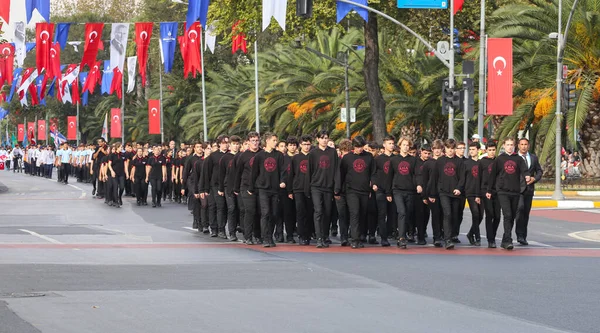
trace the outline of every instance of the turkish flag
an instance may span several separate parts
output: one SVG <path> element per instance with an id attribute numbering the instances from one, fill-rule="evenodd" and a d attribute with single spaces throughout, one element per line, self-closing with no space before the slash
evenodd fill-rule
<path id="1" fill-rule="evenodd" d="M 18 130 L 17 138 L 19 142 L 22 142 L 24 138 L 25 131 L 24 124 L 18 124 L 17 128 L 18 128 L 17 132 Z"/>
<path id="2" fill-rule="evenodd" d="M 117 65 L 113 70 L 113 77 L 109 93 L 112 95 L 115 91 L 117 94 L 117 96 L 120 100 L 122 97 L 122 84 L 123 76 Z"/>
<path id="3" fill-rule="evenodd" d="M 41 140 L 46 140 L 46 121 L 44 120 L 38 120 L 38 126 L 37 137 L 38 141 Z"/>
<path id="4" fill-rule="evenodd" d="M 34 131 L 36 126 L 35 122 L 28 122 L 27 125 L 28 129 L 27 127 L 28 134 Z M 32 137 L 29 138 L 32 139 Z"/>
<path id="5" fill-rule="evenodd" d="M 512 47 L 512 38 L 488 38 L 488 54 L 487 59 L 488 73 L 487 115 L 512 115 L 513 111 L 513 70 Z"/>
<path id="6" fill-rule="evenodd" d="M 77 138 L 77 117 L 75 116 L 68 116 L 67 119 L 67 139 L 70 140 L 76 140 Z"/>
<path id="7" fill-rule="evenodd" d="M 50 131 L 54 131 L 53 132 L 57 131 L 58 125 L 58 118 L 51 118 L 50 121 Z"/>
<path id="8" fill-rule="evenodd" d="M 36 67 L 40 75 L 45 69 L 47 72 L 50 65 L 50 50 L 52 47 L 52 37 L 54 29 L 54 24 L 52 23 L 42 22 L 44 23 L 36 23 Z"/>
<path id="9" fill-rule="evenodd" d="M 81 71 L 86 63 L 90 69 L 93 67 L 96 62 L 96 57 L 101 44 L 102 32 L 105 23 L 86 23 L 85 30 L 85 40 L 84 53 L 82 61 L 80 65 L 80 69 Z"/>
<path id="10" fill-rule="evenodd" d="M 60 82 L 61 75 L 62 77 L 61 68 L 60 58 L 61 50 L 59 42 L 55 42 L 52 46 L 50 50 L 50 61 L 49 66 L 46 77 L 51 78 L 57 77 Z"/>
<path id="11" fill-rule="evenodd" d="M 10 86 L 13 80 L 14 60 L 15 50 L 13 46 L 9 43 L 0 44 L 1 51 L 0 54 L 0 88 L 5 81 Z"/>
<path id="12" fill-rule="evenodd" d="M 454 1 L 453 5 L 454 12 L 453 10 L 453 15 L 456 15 L 457 12 L 461 10 L 462 10 L 464 4 L 464 0 L 451 0 Z"/>
<path id="13" fill-rule="evenodd" d="M 98 61 L 93 67 L 88 74 L 87 78 L 86 79 L 82 88 L 82 93 L 88 91 L 93 94 L 95 89 L 96 85 L 101 77 L 101 73 L 100 68 L 102 61 Z"/>
<path id="14" fill-rule="evenodd" d="M 80 104 L 81 104 L 81 101 L 79 89 L 79 79 L 76 79 L 71 85 L 71 89 L 72 103 L 73 105 Z"/>
<path id="15" fill-rule="evenodd" d="M 184 36 L 178 36 L 178 41 L 180 48 L 180 54 L 181 52 L 184 68 L 183 68 L 185 76 L 187 77 L 188 70 L 187 53 L 187 34 L 182 35 Z"/>
<path id="16" fill-rule="evenodd" d="M 122 129 L 121 124 L 121 109 L 119 108 L 112 108 L 111 111 L 111 116 L 110 137 L 113 138 L 121 138 L 121 133 Z"/>
<path id="17" fill-rule="evenodd" d="M 29 86 L 28 90 L 30 95 L 31 95 L 31 99 L 32 101 L 31 106 L 35 106 L 39 104 L 39 101 L 37 87 L 35 84 L 33 84 Z"/>
<path id="18" fill-rule="evenodd" d="M 195 22 L 187 31 L 185 36 L 186 42 L 185 48 L 186 54 L 184 61 L 184 71 L 185 77 L 186 79 L 191 71 L 195 79 L 197 72 L 202 73 L 200 47 L 200 36 L 202 33 L 202 27 L 199 22 Z"/>
<path id="19" fill-rule="evenodd" d="M 148 56 L 148 50 L 152 33 L 153 23 L 149 22 L 139 22 L 135 24 L 135 39 L 137 47 L 137 54 L 140 74 L 143 88 L 146 84 L 146 71 Z"/>
<path id="20" fill-rule="evenodd" d="M 0 1 L 0 17 L 2 17 L 6 22 L 7 23 L 11 23 L 9 22 L 10 16 L 10 9 L 11 1 L 9 0 L 2 0 L 4 1 Z"/>
<path id="21" fill-rule="evenodd" d="M 247 48 L 246 35 L 242 32 L 238 31 L 238 25 L 241 21 L 237 21 L 232 27 L 233 36 L 232 39 L 232 55 L 233 53 L 234 55 L 237 50 L 242 50 L 242 52 L 247 53 Z"/>
<path id="22" fill-rule="evenodd" d="M 160 122 L 161 115 L 160 100 L 148 100 L 148 109 L 149 125 L 148 130 L 149 128 L 149 134 L 161 134 L 161 120 Z"/>

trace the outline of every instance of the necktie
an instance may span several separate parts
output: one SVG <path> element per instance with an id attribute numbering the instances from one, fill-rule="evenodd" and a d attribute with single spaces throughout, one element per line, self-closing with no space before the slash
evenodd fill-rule
<path id="1" fill-rule="evenodd" d="M 529 166 L 526 155 L 522 155 L 523 159 L 524 159 L 527 166 L 529 169 Z"/>

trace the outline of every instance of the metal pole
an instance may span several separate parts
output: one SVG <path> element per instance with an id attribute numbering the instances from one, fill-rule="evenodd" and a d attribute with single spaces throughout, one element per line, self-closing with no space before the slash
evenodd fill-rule
<path id="1" fill-rule="evenodd" d="M 202 97 L 203 119 L 203 124 L 204 142 L 208 141 L 207 111 L 206 108 L 206 97 L 205 80 L 204 57 L 203 52 L 204 46 L 203 42 L 204 38 L 204 32 L 202 32 L 200 38 L 200 43 L 201 65 L 201 77 Z"/>
<path id="2" fill-rule="evenodd" d="M 46 111 L 45 124 L 45 129 L 46 145 L 49 145 L 49 113 L 50 112 Z"/>
<path id="3" fill-rule="evenodd" d="M 258 71 L 258 50 L 257 43 L 256 39 L 254 43 L 255 55 L 255 106 L 256 128 L 256 132 L 260 134 L 259 117 L 259 95 L 258 88 L 259 90 Z"/>
<path id="4" fill-rule="evenodd" d="M 351 106 L 350 103 L 350 98 L 349 91 L 350 93 L 349 82 L 349 66 L 348 61 L 349 55 L 347 50 L 346 52 L 344 61 L 345 93 L 346 118 L 347 121 L 346 124 L 346 135 L 349 140 L 351 136 L 350 124 L 351 126 L 350 111 Z"/>
<path id="5" fill-rule="evenodd" d="M 468 110 L 470 106 L 469 105 L 469 91 L 467 91 L 463 84 L 464 95 L 463 102 L 464 106 L 463 113 L 463 142 L 465 142 L 467 151 L 468 154 L 468 143 L 469 145 L 468 136 L 468 129 L 469 121 Z M 467 75 L 468 79 L 469 75 Z"/>
<path id="6" fill-rule="evenodd" d="M 450 40 L 449 79 L 449 89 L 452 90 L 454 89 L 454 36 L 454 1 L 450 1 Z M 448 138 L 454 138 L 454 109 L 451 104 L 448 109 Z"/>
<path id="7" fill-rule="evenodd" d="M 125 141 L 125 129 L 124 122 L 125 102 L 125 90 L 124 77 L 122 80 L 122 92 L 121 111 L 121 124 L 122 130 L 121 137 L 123 144 Z M 135 80 L 135 75 L 133 79 Z"/>
<path id="8" fill-rule="evenodd" d="M 159 66 L 159 89 L 160 109 L 160 125 L 161 139 L 161 143 L 165 143 L 164 137 L 163 116 L 163 97 L 162 76 L 162 66 Z"/>
<path id="9" fill-rule="evenodd" d="M 76 142 L 78 147 L 79 145 L 80 140 L 79 125 L 80 127 L 79 120 L 79 112 L 80 114 L 79 106 L 79 102 L 77 102 L 76 107 L 77 112 L 76 117 Z"/>
<path id="10" fill-rule="evenodd" d="M 39 132 L 37 126 L 38 128 L 38 118 L 37 114 L 36 114 L 34 122 L 34 139 L 38 145 L 39 143 L 37 139 L 39 136 Z"/>
<path id="11" fill-rule="evenodd" d="M 485 0 L 480 0 L 481 4 L 480 15 L 480 47 L 479 70 L 479 104 L 477 128 L 477 132 L 482 141 L 484 137 L 483 129 L 484 125 L 485 107 L 485 96 L 486 92 L 485 81 L 486 76 L 485 69 L 485 50 L 487 46 L 485 40 Z"/>
<path id="12" fill-rule="evenodd" d="M 558 0 L 558 28 L 557 51 L 557 61 L 556 84 L 556 102 L 555 121 L 556 125 L 555 148 L 555 188 L 551 199 L 558 200 L 564 200 L 564 196 L 562 192 L 561 183 L 561 143 L 562 133 L 561 122 L 562 118 L 561 105 L 561 99 L 562 91 L 561 87 L 562 81 L 562 56 L 561 58 L 562 36 L 562 0 Z"/>

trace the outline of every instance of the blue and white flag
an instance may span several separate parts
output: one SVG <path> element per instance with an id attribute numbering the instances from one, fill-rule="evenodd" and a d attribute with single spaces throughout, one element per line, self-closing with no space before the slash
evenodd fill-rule
<path id="1" fill-rule="evenodd" d="M 38 99 L 40 104 L 46 106 L 45 96 L 46 95 L 42 96 L 44 82 L 45 74 L 42 74 L 36 78 L 36 84 Z"/>
<path id="2" fill-rule="evenodd" d="M 53 131 L 54 130 L 50 130 L 50 133 L 52 137 L 53 138 L 57 149 L 62 144 L 67 142 L 67 140 L 65 136 L 57 130 Z"/>
<path id="3" fill-rule="evenodd" d="M 25 0 L 26 9 L 27 23 L 31 21 L 33 10 L 36 9 L 39 13 L 45 20 L 46 22 L 50 22 L 50 0 Z"/>
<path id="4" fill-rule="evenodd" d="M 0 107 L 0 120 L 4 119 L 8 114 L 8 110 L 4 109 L 5 108 Z M 8 137 L 8 131 L 7 133 L 7 139 Z"/>
<path id="5" fill-rule="evenodd" d="M 54 78 L 47 91 L 46 96 L 50 96 L 54 97 L 55 95 L 55 90 L 56 78 Z"/>
<path id="6" fill-rule="evenodd" d="M 104 63 L 102 78 L 101 90 L 101 94 L 110 94 L 110 89 L 114 74 L 113 70 L 111 68 L 110 64 L 110 60 L 105 60 Z"/>
<path id="7" fill-rule="evenodd" d="M 194 22 L 199 21 L 204 28 L 207 23 L 207 16 L 210 0 L 190 0 L 188 6 L 188 10 L 186 18 L 186 30 L 193 26 Z"/>
<path id="8" fill-rule="evenodd" d="M 9 103 L 11 102 L 14 95 L 15 91 L 21 84 L 22 79 L 21 74 L 23 69 L 21 68 L 15 68 L 14 72 L 13 73 L 13 81 L 7 101 Z"/>
<path id="9" fill-rule="evenodd" d="M 79 82 L 82 88 L 84 86 L 88 76 L 88 72 L 81 72 L 79 75 Z M 87 90 L 82 94 L 81 99 L 82 106 L 86 106 L 88 105 L 89 91 Z"/>
<path id="10" fill-rule="evenodd" d="M 336 2 L 337 8 L 337 23 L 339 23 L 349 12 L 353 10 L 357 12 L 365 21 L 368 21 L 368 11 L 365 9 L 357 7 L 357 6 L 341 2 Z M 367 6 L 367 0 L 354 0 L 356 3 Z"/>
<path id="11" fill-rule="evenodd" d="M 65 48 L 67 43 L 69 31 L 70 29 L 71 23 L 58 23 L 56 27 L 56 30 L 54 38 L 54 42 L 58 42 L 62 51 Z"/>
<path id="12" fill-rule="evenodd" d="M 177 38 L 177 34 L 178 22 L 161 22 L 160 25 L 160 40 L 159 44 L 161 52 L 161 60 L 164 66 L 165 73 L 170 73 L 172 70 L 176 45 Z"/>

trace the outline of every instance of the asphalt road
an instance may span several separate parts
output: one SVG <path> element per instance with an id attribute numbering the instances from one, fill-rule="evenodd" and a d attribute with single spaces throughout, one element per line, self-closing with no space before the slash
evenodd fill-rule
<path id="1" fill-rule="evenodd" d="M 111 208 L 91 197 L 91 186 L 74 182 L 65 185 L 39 178 L 2 171 L 0 181 L 9 188 L 0 199 L 0 333 L 45 332 L 351 332 L 577 332 L 596 333 L 600 331 L 600 237 L 596 239 L 600 225 L 600 215 L 595 211 L 539 210 L 533 212 L 530 224 L 530 246 L 507 251 L 473 247 L 462 244 L 453 251 L 411 245 L 408 250 L 371 246 L 361 250 L 353 250 L 335 245 L 326 250 L 282 244 L 270 249 L 216 240 L 191 230 L 190 214 L 183 205 L 165 203 L 162 208 L 138 207 L 129 197 L 121 209 Z M 469 228 L 470 216 L 466 210 L 463 232 Z"/>

